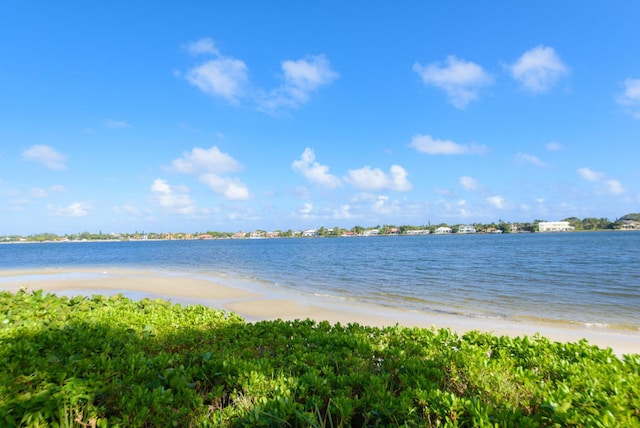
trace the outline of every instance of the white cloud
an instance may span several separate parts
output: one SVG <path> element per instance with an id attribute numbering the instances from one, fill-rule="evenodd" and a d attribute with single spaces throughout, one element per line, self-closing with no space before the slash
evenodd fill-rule
<path id="1" fill-rule="evenodd" d="M 329 62 L 324 55 L 313 55 L 304 59 L 283 61 L 281 65 L 284 79 L 284 84 L 278 88 L 266 94 L 263 98 L 259 100 L 259 108 L 264 111 L 269 112 L 276 112 L 282 108 L 295 108 L 307 102 L 311 93 L 320 87 L 331 83 L 340 76 L 333 70 Z"/>
<path id="2" fill-rule="evenodd" d="M 506 207 L 505 201 L 504 198 L 498 195 L 494 195 L 487 198 L 486 197 L 487 202 L 488 202 L 496 208 L 499 209 L 505 209 Z"/>
<path id="3" fill-rule="evenodd" d="M 555 142 L 548 142 L 545 147 L 549 151 L 558 151 L 563 149 L 564 147 L 561 143 Z"/>
<path id="4" fill-rule="evenodd" d="M 194 42 L 189 43 L 185 47 L 188 52 L 193 55 L 219 55 L 219 52 L 213 40 L 209 38 L 202 38 Z"/>
<path id="5" fill-rule="evenodd" d="M 610 179 L 605 181 L 606 189 L 607 194 L 616 195 L 621 194 L 625 192 L 625 190 L 622 185 L 619 181 L 614 179 Z"/>
<path id="6" fill-rule="evenodd" d="M 310 148 L 306 148 L 301 156 L 299 160 L 292 161 L 292 169 L 306 177 L 309 181 L 331 189 L 341 185 L 341 180 L 337 177 L 329 173 L 329 167 L 315 162 L 315 152 Z"/>
<path id="7" fill-rule="evenodd" d="M 30 147 L 21 154 L 24 160 L 40 163 L 52 170 L 62 170 L 66 169 L 66 157 L 51 147 L 46 145 L 35 145 Z"/>
<path id="8" fill-rule="evenodd" d="M 320 86 L 332 83 L 339 76 L 336 72 L 332 70 L 328 61 L 324 55 L 319 55 L 315 56 L 310 56 L 306 59 L 297 60 L 297 61 L 290 60 L 282 62 L 282 67 L 286 81 L 285 87 L 292 97 L 301 101 L 306 101 L 310 92 L 316 89 Z"/>
<path id="9" fill-rule="evenodd" d="M 390 201 L 390 197 L 383 195 L 378 196 L 372 207 L 373 211 L 378 214 L 382 214 L 386 215 L 395 214 L 399 213 L 401 211 L 397 201 Z"/>
<path id="10" fill-rule="evenodd" d="M 467 207 L 467 201 L 463 199 L 459 199 L 456 203 L 456 208 L 458 216 L 463 217 L 470 217 L 471 213 Z"/>
<path id="11" fill-rule="evenodd" d="M 221 177 L 212 173 L 200 175 L 199 179 L 209 187 L 214 192 L 224 195 L 227 199 L 234 200 L 245 200 L 249 198 L 249 190 L 241 181 L 235 178 Z"/>
<path id="12" fill-rule="evenodd" d="M 49 187 L 49 190 L 55 192 L 61 192 L 65 191 L 65 190 L 64 186 L 60 185 L 54 185 Z"/>
<path id="13" fill-rule="evenodd" d="M 205 62 L 188 70 L 186 77 L 187 81 L 205 93 L 212 96 L 221 97 L 234 104 L 238 103 L 240 97 L 244 95 L 248 83 L 248 79 L 247 75 L 248 69 L 246 65 L 243 61 L 233 58 L 220 56 L 220 57 Z"/>
<path id="14" fill-rule="evenodd" d="M 59 207 L 49 206 L 49 210 L 53 215 L 65 217 L 83 217 L 89 214 L 91 208 L 89 204 L 82 202 L 75 202 L 65 207 Z"/>
<path id="15" fill-rule="evenodd" d="M 455 201 L 441 199 L 441 200 L 436 201 L 435 205 L 439 207 L 439 211 L 443 214 L 456 217 L 465 218 L 471 217 L 472 214 L 468 207 L 467 201 L 463 199 L 459 199 Z"/>
<path id="16" fill-rule="evenodd" d="M 308 101 L 312 92 L 322 86 L 330 84 L 339 77 L 324 55 L 310 55 L 300 60 L 286 60 L 281 63 L 283 83 L 277 88 L 269 91 L 253 88 L 250 83 L 248 74 L 249 70 L 245 62 L 239 59 L 221 54 L 214 41 L 209 38 L 203 38 L 184 46 L 191 55 L 205 55 L 213 57 L 187 70 L 184 76 L 189 83 L 208 95 L 222 98 L 233 104 L 239 104 L 241 99 L 252 100 L 256 103 L 258 110 L 269 113 L 276 113 L 283 108 L 296 108 Z M 174 72 L 177 77 L 183 76 L 181 72 Z"/>
<path id="17" fill-rule="evenodd" d="M 311 218 L 313 217 L 312 213 L 314 208 L 312 203 L 306 202 L 308 203 L 304 203 L 303 207 L 298 210 L 298 213 L 300 217 L 306 219 Z"/>
<path id="18" fill-rule="evenodd" d="M 242 170 L 242 165 L 232 157 L 226 153 L 222 152 L 218 147 L 212 146 L 211 148 L 205 149 L 198 147 L 193 148 L 190 152 L 184 152 L 180 158 L 173 160 L 170 170 L 181 173 L 197 175 L 200 181 L 207 185 L 212 191 L 224 195 L 227 199 L 236 200 L 243 200 L 249 198 L 249 190 L 238 178 L 225 177 L 224 174 L 235 172 Z"/>
<path id="19" fill-rule="evenodd" d="M 334 209 L 332 213 L 332 217 L 335 219 L 349 219 L 353 218 L 353 216 L 350 211 L 351 208 L 350 205 L 343 205 L 337 209 Z"/>
<path id="20" fill-rule="evenodd" d="M 151 190 L 156 200 L 160 206 L 174 212 L 182 214 L 191 214 L 195 212 L 195 204 L 188 194 L 188 188 L 180 186 L 170 186 L 165 180 L 159 179 L 155 179 L 151 187 Z"/>
<path id="21" fill-rule="evenodd" d="M 427 85 L 432 85 L 441 88 L 446 92 L 450 102 L 458 109 L 464 109 L 472 101 L 477 100 L 480 88 L 493 84 L 493 78 L 487 73 L 477 64 L 459 59 L 452 55 L 447 57 L 445 66 L 435 63 L 424 66 L 418 63 L 414 63 L 413 70 L 420 75 L 423 81 Z"/>
<path id="22" fill-rule="evenodd" d="M 424 135 L 418 134 L 412 138 L 410 146 L 423 153 L 434 155 L 444 154 L 442 155 L 480 154 L 484 153 L 488 151 L 487 147 L 483 145 L 477 145 L 473 144 L 465 145 L 456 143 L 450 140 L 439 140 L 434 138 L 429 135 Z"/>
<path id="23" fill-rule="evenodd" d="M 519 162 L 526 163 L 539 167 L 547 167 L 548 165 L 537 157 L 533 155 L 524 153 L 517 153 L 515 156 L 515 160 Z"/>
<path id="24" fill-rule="evenodd" d="M 577 170 L 580 176 L 584 179 L 588 181 L 598 181 L 605 178 L 605 174 L 601 172 L 598 172 L 586 167 L 584 167 Z"/>
<path id="25" fill-rule="evenodd" d="M 598 190 L 599 192 L 611 195 L 618 195 L 626 192 L 623 186 L 618 180 L 614 179 L 607 179 L 607 175 L 602 172 L 598 172 L 586 167 L 578 169 L 579 175 L 584 179 L 588 181 L 595 182 L 600 182 L 601 186 Z"/>
<path id="26" fill-rule="evenodd" d="M 311 213 L 313 209 L 313 205 L 310 203 L 305 203 L 303 207 L 303 208 L 300 209 L 300 212 L 304 214 L 309 214 Z"/>
<path id="27" fill-rule="evenodd" d="M 462 176 L 461 178 L 460 176 L 459 182 L 465 189 L 470 190 L 477 190 L 479 186 L 477 180 L 474 178 L 466 176 Z"/>
<path id="28" fill-rule="evenodd" d="M 540 93 L 549 91 L 557 82 L 560 79 L 569 73 L 569 69 L 558 56 L 553 48 L 540 45 L 524 53 L 509 69 L 513 78 L 521 83 L 524 88 L 532 93 Z"/>
<path id="29" fill-rule="evenodd" d="M 636 79 L 628 78 L 623 83 L 624 89 L 623 93 L 619 95 L 617 99 L 618 103 L 629 108 L 631 113 L 634 118 L 640 119 L 640 79 Z"/>
<path id="30" fill-rule="evenodd" d="M 119 120 L 107 119 L 103 122 L 106 127 L 115 129 L 122 128 L 128 128 L 132 126 L 124 120 Z"/>
<path id="31" fill-rule="evenodd" d="M 364 190 L 387 190 L 406 191 L 411 190 L 412 186 L 407 179 L 407 173 L 405 169 L 398 165 L 392 165 L 388 174 L 377 168 L 373 169 L 368 166 L 354 170 L 349 170 L 348 175 L 344 180 L 354 188 Z"/>
<path id="32" fill-rule="evenodd" d="M 242 165 L 232 157 L 226 153 L 222 152 L 218 147 L 212 146 L 211 148 L 205 149 L 198 147 L 193 148 L 190 152 L 183 152 L 181 157 L 172 161 L 172 170 L 182 173 L 189 174 L 194 174 L 206 172 L 219 174 L 223 174 L 240 171 L 242 169 Z"/>

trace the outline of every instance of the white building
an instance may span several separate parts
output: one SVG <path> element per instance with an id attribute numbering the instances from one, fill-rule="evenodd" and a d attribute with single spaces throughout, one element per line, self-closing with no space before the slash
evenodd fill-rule
<path id="1" fill-rule="evenodd" d="M 458 227 L 458 233 L 463 234 L 471 234 L 476 233 L 476 229 L 472 226 L 468 225 L 463 225 Z"/>
<path id="2" fill-rule="evenodd" d="M 576 228 L 570 225 L 568 221 L 558 221 L 554 222 L 539 222 L 538 227 L 539 232 L 563 232 L 572 231 Z"/>
<path id="3" fill-rule="evenodd" d="M 448 227 L 446 227 L 442 226 L 444 227 L 439 227 L 435 230 L 435 234 L 450 234 L 452 233 L 452 229 Z"/>
<path id="4" fill-rule="evenodd" d="M 407 230 L 406 233 L 407 236 L 418 235 L 428 235 L 430 232 L 430 230 L 426 229 L 422 229 L 420 230 Z"/>
<path id="5" fill-rule="evenodd" d="M 622 226 L 621 225 L 621 230 L 640 230 L 640 222 L 631 220 L 624 220 Z"/>

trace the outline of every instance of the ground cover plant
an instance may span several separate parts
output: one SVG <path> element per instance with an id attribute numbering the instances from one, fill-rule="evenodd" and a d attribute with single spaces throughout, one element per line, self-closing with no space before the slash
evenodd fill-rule
<path id="1" fill-rule="evenodd" d="M 584 343 L 555 343 L 541 337 L 509 338 L 474 332 L 460 336 L 449 331 L 399 327 L 375 328 L 353 324 L 344 325 L 306 320 L 247 323 L 236 315 L 199 306 L 182 306 L 159 300 L 132 301 L 121 296 L 59 297 L 47 293 L 25 291 L 0 294 L 0 426 L 108 427 L 271 426 L 310 427 L 413 426 L 640 426 L 640 355 L 615 356 L 612 352 Z"/>

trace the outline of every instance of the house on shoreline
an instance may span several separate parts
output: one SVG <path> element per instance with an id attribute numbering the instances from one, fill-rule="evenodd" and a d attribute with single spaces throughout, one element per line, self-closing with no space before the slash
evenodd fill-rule
<path id="1" fill-rule="evenodd" d="M 471 234 L 476 233 L 476 228 L 470 225 L 461 225 L 463 226 L 459 226 L 458 231 L 459 234 Z"/>
<path id="2" fill-rule="evenodd" d="M 411 230 L 407 230 L 406 233 L 407 236 L 413 236 L 428 235 L 430 234 L 430 230 L 428 229 L 419 229 L 417 230 L 413 229 Z"/>
<path id="3" fill-rule="evenodd" d="M 444 226 L 443 226 L 436 228 L 434 233 L 438 235 L 446 234 L 450 234 L 452 233 L 452 229 L 448 227 Z"/>
<path id="4" fill-rule="evenodd" d="M 621 225 L 620 230 L 640 230 L 640 221 L 628 220 L 623 220 Z"/>
<path id="5" fill-rule="evenodd" d="M 557 221 L 555 222 L 542 222 L 538 223 L 538 228 L 539 232 L 564 232 L 573 231 L 576 229 L 567 221 Z"/>
<path id="6" fill-rule="evenodd" d="M 362 234 L 362 236 L 379 236 L 380 234 L 380 230 L 378 229 L 372 229 L 368 230 L 365 230 Z"/>

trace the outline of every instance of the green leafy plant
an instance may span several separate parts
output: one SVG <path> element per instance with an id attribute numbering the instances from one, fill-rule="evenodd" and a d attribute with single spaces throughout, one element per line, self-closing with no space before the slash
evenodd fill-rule
<path id="1" fill-rule="evenodd" d="M 159 300 L 132 301 L 121 296 L 66 297 L 27 291 L 0 294 L 0 426 L 110 427 L 115 426 L 278 426 L 305 427 L 404 426 L 640 426 L 640 355 L 618 358 L 608 349 L 601 349 L 583 341 L 576 343 L 558 343 L 539 336 L 512 338 L 474 332 L 460 336 L 446 329 L 438 330 L 398 327 L 376 328 L 352 324 L 345 325 L 305 320 L 248 323 L 234 314 L 198 306 L 182 306 Z"/>

